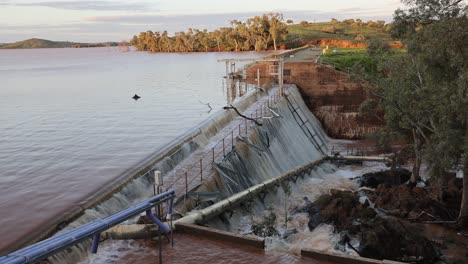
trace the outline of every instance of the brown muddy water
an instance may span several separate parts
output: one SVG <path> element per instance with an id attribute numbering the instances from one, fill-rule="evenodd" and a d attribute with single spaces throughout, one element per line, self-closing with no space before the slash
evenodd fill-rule
<path id="1" fill-rule="evenodd" d="M 458 235 L 456 231 L 452 229 L 446 227 L 442 225 L 434 224 L 420 224 L 424 229 L 424 236 L 429 239 L 446 246 L 442 249 L 442 253 L 447 256 L 457 264 L 468 263 L 468 237 L 464 236 Z"/>
<path id="2" fill-rule="evenodd" d="M 314 264 L 332 264 L 331 262 L 319 261 L 314 259 L 303 257 L 285 252 L 271 251 L 266 252 L 249 246 L 244 246 L 237 244 L 219 240 L 214 240 L 189 234 L 174 234 L 174 248 L 167 242 L 163 243 L 163 263 L 181 264 L 198 263 L 269 263 Z M 120 263 L 124 264 L 145 263 L 159 263 L 158 250 L 158 244 L 154 242 L 122 241 L 119 242 L 115 241 L 111 247 L 118 247 L 117 251 L 104 249 L 96 255 L 90 256 L 88 260 L 82 263 L 90 263 L 94 264 L 103 263 Z"/>

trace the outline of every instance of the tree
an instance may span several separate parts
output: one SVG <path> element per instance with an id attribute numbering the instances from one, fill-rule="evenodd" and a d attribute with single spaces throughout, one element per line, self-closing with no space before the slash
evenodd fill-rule
<path id="1" fill-rule="evenodd" d="M 218 29 L 213 32 L 212 31 L 212 35 L 215 40 L 218 52 L 221 51 L 221 43 L 223 39 L 223 36 L 221 30 Z"/>
<path id="2" fill-rule="evenodd" d="M 355 40 L 360 41 L 361 41 L 365 40 L 365 36 L 362 34 L 358 34 L 355 38 Z"/>
<path id="3" fill-rule="evenodd" d="M 285 21 L 287 22 L 285 23 L 289 24 L 293 24 L 294 23 L 293 20 L 289 19 Z"/>
<path id="4" fill-rule="evenodd" d="M 347 19 L 342 22 L 348 25 L 354 25 L 355 24 L 355 20 L 353 19 Z"/>
<path id="5" fill-rule="evenodd" d="M 444 185 L 446 181 L 446 171 L 450 170 L 460 163 L 464 164 L 463 173 L 463 196 L 458 223 L 463 226 L 468 226 L 468 80 L 468 51 L 466 43 L 468 43 L 468 33 L 465 28 L 468 23 L 467 9 L 463 1 L 451 0 L 403 0 L 409 9 L 395 11 L 392 35 L 401 38 L 408 50 L 406 55 L 393 57 L 385 60 L 379 59 L 379 53 L 369 54 L 379 62 L 376 73 L 376 82 L 379 87 L 377 93 L 380 97 L 385 110 L 386 126 L 411 138 L 416 158 L 412 173 L 418 173 L 417 169 L 423 156 L 430 166 L 432 176 L 439 178 L 440 198 L 443 198 Z"/>
<path id="6" fill-rule="evenodd" d="M 277 42 L 281 37 L 281 39 L 285 39 L 287 34 L 287 27 L 285 23 L 281 21 L 283 21 L 283 15 L 279 13 L 271 13 L 267 15 L 268 17 L 269 27 L 269 31 L 271 38 L 273 41 L 274 50 L 277 50 Z"/>
<path id="7" fill-rule="evenodd" d="M 354 21 L 356 21 L 356 25 L 358 26 L 362 26 L 363 21 L 361 20 L 363 19 L 358 18 Z"/>
<path id="8" fill-rule="evenodd" d="M 130 42 L 130 45 L 135 46 L 137 45 L 138 41 L 138 37 L 135 35 L 134 35 Z"/>
<path id="9" fill-rule="evenodd" d="M 250 36 L 251 43 L 256 51 L 265 50 L 267 47 L 269 40 L 270 36 L 268 30 L 270 28 L 269 25 L 268 17 L 265 15 L 261 16 L 256 16 L 247 20 L 248 31 L 250 32 L 249 38 Z"/>

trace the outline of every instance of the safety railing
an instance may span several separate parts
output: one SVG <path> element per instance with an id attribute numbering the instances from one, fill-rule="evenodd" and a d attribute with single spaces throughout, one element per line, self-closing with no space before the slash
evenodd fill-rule
<path id="1" fill-rule="evenodd" d="M 169 202 L 167 213 L 169 218 L 172 214 L 173 200 L 175 196 L 174 190 L 170 190 L 138 203 L 113 215 L 100 219 L 95 220 L 76 228 L 60 234 L 58 234 L 47 239 L 4 256 L 0 257 L 0 264 L 36 263 L 62 250 L 77 244 L 86 239 L 93 238 L 92 248 L 92 252 L 97 253 L 98 245 L 100 238 L 100 233 L 133 217 L 138 215 L 143 212 L 158 226 L 163 233 L 167 233 L 171 230 L 157 218 L 150 209 L 164 202 Z"/>
<path id="2" fill-rule="evenodd" d="M 176 172 L 175 178 L 167 188 L 173 188 L 178 196 L 180 197 L 189 192 L 194 183 L 201 183 L 205 179 L 209 178 L 214 171 L 213 165 L 219 158 L 223 158 L 227 156 L 229 152 L 233 150 L 239 136 L 248 136 L 250 128 L 249 127 L 255 122 L 247 119 L 243 119 L 232 129 L 225 134 L 225 136 L 199 158 L 193 163 L 184 169 Z M 272 95 L 251 113 L 250 114 L 250 118 L 256 120 L 265 117 L 270 116 L 271 112 L 268 108 L 277 103 L 279 99 L 279 95 Z"/>
<path id="3" fill-rule="evenodd" d="M 289 108 L 292 114 L 294 119 L 304 133 L 311 141 L 315 147 L 320 152 L 325 155 L 326 153 L 326 145 L 324 141 L 320 136 L 317 130 L 313 126 L 309 124 L 309 120 L 304 117 L 303 119 L 304 114 L 301 108 L 293 98 L 292 96 L 291 99 L 287 93 L 285 97 L 288 104 L 288 108 Z M 301 115 L 302 112 L 302 117 Z"/>

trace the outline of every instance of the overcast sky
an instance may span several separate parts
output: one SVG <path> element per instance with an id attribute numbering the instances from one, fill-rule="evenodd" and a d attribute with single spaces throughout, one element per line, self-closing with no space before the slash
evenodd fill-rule
<path id="1" fill-rule="evenodd" d="M 0 0 L 0 43 L 16 41 L 34 37 L 55 40 L 64 40 L 89 42 L 129 40 L 131 36 L 147 30 L 159 31 L 167 30 L 171 33 L 187 29 L 188 27 L 211 30 L 223 26 L 227 26 L 232 19 L 242 20 L 255 15 L 260 15 L 267 12 L 279 12 L 284 14 L 285 19 L 293 19 L 296 23 L 303 20 L 312 21 L 328 21 L 332 18 L 342 19 L 349 18 L 355 18 L 391 21 L 393 11 L 401 5 L 399 0 L 238 0 L 234 1 L 212 0 L 88 0 L 77 1 L 62 0 Z"/>

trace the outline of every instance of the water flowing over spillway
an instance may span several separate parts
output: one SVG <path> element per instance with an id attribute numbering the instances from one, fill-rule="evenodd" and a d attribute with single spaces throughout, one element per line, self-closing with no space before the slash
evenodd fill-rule
<path id="1" fill-rule="evenodd" d="M 280 232 L 278 237 L 268 238 L 266 245 L 266 251 L 281 251 L 299 255 L 302 248 L 310 248 L 332 252 L 345 252 L 352 255 L 357 255 L 348 247 L 335 248 L 340 236 L 333 233 L 333 227 L 329 225 L 321 225 L 310 232 L 308 225 L 309 218 L 305 208 L 306 204 L 316 200 L 320 195 L 328 193 L 330 189 L 358 190 L 358 183 L 348 180 L 366 172 L 384 169 L 385 165 L 377 163 L 368 163 L 365 167 L 357 166 L 347 166 L 339 168 L 332 164 L 326 163 L 320 165 L 297 179 L 288 183 L 288 187 L 282 186 L 268 192 L 264 198 L 257 197 L 204 223 L 206 226 L 241 234 L 252 234 L 252 224 L 259 223 L 271 210 L 277 217 L 276 229 Z M 316 144 L 327 146 L 331 140 L 327 137 L 316 118 L 310 112 L 305 105 L 297 89 L 291 87 L 288 91 L 288 99 L 282 99 L 274 109 L 281 117 L 262 120 L 262 126 L 257 126 L 255 131 L 249 138 L 246 143 L 240 143 L 218 166 L 218 178 L 215 185 L 211 186 L 210 191 L 220 190 L 227 197 L 255 185 L 277 177 L 291 169 L 325 157 Z M 317 134 L 317 142 L 313 142 L 304 132 L 294 115 L 294 111 L 300 112 L 305 122 L 312 126 L 308 128 Z M 357 246 L 358 241 L 351 241 Z"/>
<path id="2" fill-rule="evenodd" d="M 317 119 L 312 115 L 303 101 L 299 92 L 295 86 L 289 86 L 287 90 L 287 98 L 280 98 L 266 116 L 257 120 L 261 125 L 250 124 L 248 136 L 239 135 L 235 145 L 224 157 L 214 163 L 216 170 L 211 178 L 207 178 L 195 191 L 220 192 L 218 200 L 245 190 L 255 185 L 277 177 L 294 168 L 323 158 L 328 153 L 327 146 L 331 140 L 326 135 Z M 305 195 L 311 201 L 331 188 L 356 189 L 355 185 L 345 179 L 349 176 L 341 177 L 335 175 L 339 170 L 331 164 L 322 164 L 289 185 L 292 194 L 286 194 L 285 189 L 280 187 L 275 191 L 268 192 L 263 199 L 256 198 L 249 205 L 238 208 L 206 223 L 209 226 L 243 234 L 250 233 L 252 224 L 264 216 L 269 208 L 277 213 L 280 224 L 292 207 L 299 208 Z M 202 152 L 209 148 L 210 138 L 222 131 L 223 127 L 238 117 L 234 111 L 222 111 L 212 119 L 203 123 L 180 138 L 175 144 L 177 148 L 158 162 L 153 167 L 167 176 L 181 163 L 186 162 L 196 152 Z M 109 241 L 103 242 L 97 255 L 89 255 L 90 242 L 85 242 L 48 258 L 50 263 L 96 263 L 129 260 L 132 252 L 138 252 L 143 259 L 155 256 L 155 252 L 145 247 L 141 242 L 119 241 Z M 131 181 L 118 191 L 97 205 L 86 210 L 84 214 L 64 228 L 61 232 L 72 229 L 90 221 L 113 214 L 153 194 L 153 182 L 151 174 L 147 173 Z M 267 245 L 267 250 L 292 253 L 296 253 L 306 244 L 314 243 L 320 245 L 319 249 L 332 250 L 335 239 L 329 226 L 322 226 L 311 232 L 307 232 L 307 215 L 295 212 L 288 221 L 289 228 L 277 225 L 282 235 L 294 229 L 294 234 L 284 238 L 273 238 Z M 258 95 L 249 92 L 236 106 L 242 113 L 258 99 L 269 95 Z M 210 201 L 195 205 L 198 209 L 217 201 Z M 125 223 L 135 223 L 134 218 Z M 179 203 L 180 208 L 186 204 Z M 287 199 L 289 204 L 284 204 Z"/>
<path id="3" fill-rule="evenodd" d="M 240 234 L 252 234 L 252 226 L 261 222 L 271 212 L 276 215 L 276 222 L 274 226 L 279 234 L 266 240 L 266 251 L 278 251 L 293 254 L 300 254 L 301 249 L 311 249 L 356 255 L 353 250 L 345 246 L 337 246 L 341 235 L 335 233 L 332 225 L 321 225 L 310 232 L 308 225 L 309 217 L 307 206 L 321 195 L 329 193 L 330 189 L 357 191 L 359 186 L 356 182 L 349 180 L 365 173 L 385 169 L 385 164 L 370 162 L 364 166 L 356 165 L 349 165 L 338 167 L 330 163 L 324 163 L 316 167 L 308 173 L 304 174 L 295 181 L 289 181 L 288 185 L 272 189 L 263 197 L 256 197 L 252 200 L 246 202 L 242 205 L 206 222 L 205 225 L 214 228 Z M 357 247 L 359 242 L 352 240 L 353 246 Z"/>
<path id="4" fill-rule="evenodd" d="M 261 120 L 263 126 L 256 126 L 255 131 L 247 140 L 249 144 L 242 143 L 237 145 L 235 149 L 219 164 L 219 178 L 222 183 L 221 189 L 228 196 L 246 189 L 251 186 L 271 179 L 278 176 L 291 169 L 311 161 L 319 160 L 323 155 L 311 139 L 307 135 L 301 127 L 302 124 L 297 122 L 295 117 L 287 100 L 283 98 L 278 103 L 274 110 L 279 116 Z M 328 138 L 323 132 L 319 123 L 313 115 L 309 112 L 296 88 L 291 87 L 289 90 L 289 98 L 295 108 L 300 108 L 307 121 L 303 127 L 310 124 L 310 131 L 317 131 L 316 142 L 325 148 L 328 143 Z"/>

